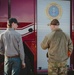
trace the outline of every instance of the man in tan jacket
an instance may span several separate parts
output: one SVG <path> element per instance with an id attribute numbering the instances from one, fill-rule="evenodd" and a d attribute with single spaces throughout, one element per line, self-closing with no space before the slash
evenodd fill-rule
<path id="1" fill-rule="evenodd" d="M 57 19 L 53 19 L 50 24 L 49 24 L 52 31 L 50 34 L 46 35 L 41 44 L 42 49 L 46 50 L 47 48 L 48 50 L 48 75 L 67 75 L 67 60 L 70 56 L 72 52 L 73 48 L 73 45 L 71 40 L 69 36 L 64 33 L 59 27 L 59 23 L 60 24 L 58 20 Z M 69 57 L 68 55 L 69 52 Z"/>

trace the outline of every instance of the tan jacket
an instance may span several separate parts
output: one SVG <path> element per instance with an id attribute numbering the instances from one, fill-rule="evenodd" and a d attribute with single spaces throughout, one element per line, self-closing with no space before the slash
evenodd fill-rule
<path id="1" fill-rule="evenodd" d="M 72 54 L 73 46 L 72 42 L 70 38 L 70 37 L 65 34 L 60 28 L 53 30 L 50 34 L 46 35 L 44 39 L 41 44 L 42 49 L 45 49 L 43 50 L 48 49 L 48 53 L 49 61 L 54 62 L 59 62 L 64 61 L 68 59 L 68 52 L 69 50 Z"/>

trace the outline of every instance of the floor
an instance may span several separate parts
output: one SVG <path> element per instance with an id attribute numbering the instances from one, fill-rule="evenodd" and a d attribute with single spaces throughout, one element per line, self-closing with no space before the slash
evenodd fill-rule
<path id="1" fill-rule="evenodd" d="M 74 75 L 74 71 L 68 71 L 68 74 L 66 75 Z M 39 75 L 49 75 L 47 74 L 36 74 Z"/>
<path id="2" fill-rule="evenodd" d="M 67 75 L 74 75 L 74 71 L 69 71 Z M 42 74 L 30 74 L 33 75 L 49 75 L 44 73 Z"/>

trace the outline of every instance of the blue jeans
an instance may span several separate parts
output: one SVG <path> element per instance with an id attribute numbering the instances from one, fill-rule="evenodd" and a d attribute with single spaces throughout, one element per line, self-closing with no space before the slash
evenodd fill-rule
<path id="1" fill-rule="evenodd" d="M 21 61 L 19 57 L 17 58 L 5 58 L 4 67 L 4 75 L 19 75 L 21 67 Z"/>

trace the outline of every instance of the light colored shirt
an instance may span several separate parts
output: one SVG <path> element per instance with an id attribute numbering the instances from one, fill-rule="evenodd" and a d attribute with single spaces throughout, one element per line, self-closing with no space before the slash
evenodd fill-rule
<path id="1" fill-rule="evenodd" d="M 11 56 L 20 55 L 20 57 L 23 63 L 24 61 L 24 56 L 25 58 L 24 51 L 23 44 L 21 35 L 12 28 L 6 28 L 8 29 L 4 32 L 0 34 L 0 54 L 4 54 L 6 56 Z"/>

